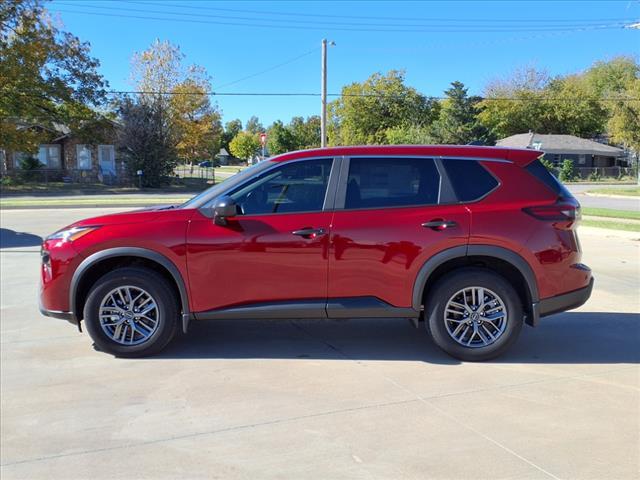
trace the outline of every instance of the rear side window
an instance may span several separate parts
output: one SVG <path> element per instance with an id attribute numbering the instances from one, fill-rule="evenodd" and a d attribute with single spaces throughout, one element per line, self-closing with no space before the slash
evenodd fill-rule
<path id="1" fill-rule="evenodd" d="M 557 195 L 560 197 L 564 197 L 568 198 L 572 197 L 571 193 L 566 188 L 539 160 L 536 160 L 525 167 L 527 171 L 548 187 Z"/>
<path id="2" fill-rule="evenodd" d="M 351 158 L 346 193 L 345 208 L 349 209 L 360 208 L 374 208 L 395 207 L 419 205 L 432 205 L 438 203 L 440 183 L 440 176 L 433 160 L 428 158 Z"/>
<path id="3" fill-rule="evenodd" d="M 498 185 L 498 181 L 476 160 L 456 159 L 445 159 L 442 161 L 457 198 L 461 202 L 468 202 L 477 200 L 487 194 Z"/>

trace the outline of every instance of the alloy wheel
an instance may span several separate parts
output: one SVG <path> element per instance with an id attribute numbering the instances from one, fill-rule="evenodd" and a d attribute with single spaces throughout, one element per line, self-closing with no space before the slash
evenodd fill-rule
<path id="1" fill-rule="evenodd" d="M 508 319 L 508 314 L 505 302 L 494 292 L 484 287 L 472 286 L 458 291 L 449 299 L 445 307 L 444 320 L 447 332 L 453 340 L 465 347 L 476 348 L 485 347 L 497 341 L 505 331 Z"/>
<path id="2" fill-rule="evenodd" d="M 159 312 L 156 300 L 145 290 L 139 287 L 127 285 L 116 288 L 109 292 L 100 303 L 99 312 L 100 325 L 104 333 L 113 341 L 120 344 L 129 346 L 142 344 L 150 338 L 158 330 L 159 320 Z"/>

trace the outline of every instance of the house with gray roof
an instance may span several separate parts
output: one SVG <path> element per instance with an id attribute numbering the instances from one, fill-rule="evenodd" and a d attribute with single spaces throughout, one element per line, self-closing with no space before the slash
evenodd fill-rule
<path id="1" fill-rule="evenodd" d="M 603 167 L 626 166 L 626 154 L 622 149 L 591 140 L 570 135 L 540 134 L 531 132 L 509 136 L 497 141 L 495 145 L 504 147 L 534 149 L 543 151 L 546 159 L 558 164 L 567 159 L 573 160 L 575 167 Z"/>

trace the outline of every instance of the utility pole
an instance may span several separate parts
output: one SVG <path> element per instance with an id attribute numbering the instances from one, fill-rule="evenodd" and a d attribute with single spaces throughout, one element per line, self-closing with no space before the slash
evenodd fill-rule
<path id="1" fill-rule="evenodd" d="M 323 148 L 327 146 L 326 118 L 327 114 L 327 40 L 323 38 L 322 43 L 321 66 L 321 147 Z"/>

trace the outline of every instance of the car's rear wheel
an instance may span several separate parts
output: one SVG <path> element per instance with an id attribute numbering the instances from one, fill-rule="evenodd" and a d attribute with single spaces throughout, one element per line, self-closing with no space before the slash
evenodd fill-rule
<path id="1" fill-rule="evenodd" d="M 520 299 L 517 293 L 507 280 L 493 271 L 477 268 L 465 268 L 451 273 L 440 279 L 433 291 L 428 294 L 425 305 L 425 316 L 427 327 L 436 345 L 452 356 L 465 361 L 481 361 L 497 357 L 509 348 L 517 339 L 523 323 L 523 311 Z"/>
<path id="2" fill-rule="evenodd" d="M 176 334 L 178 322 L 178 309 L 176 296 L 171 286 L 166 279 L 152 270 L 138 267 L 128 267 L 115 270 L 102 277 L 95 283 L 88 296 L 84 310 L 84 318 L 87 330 L 98 349 L 121 357 L 136 357 L 152 355 L 163 349 Z"/>

